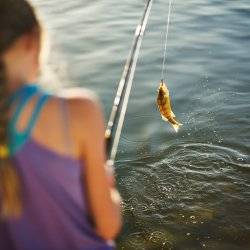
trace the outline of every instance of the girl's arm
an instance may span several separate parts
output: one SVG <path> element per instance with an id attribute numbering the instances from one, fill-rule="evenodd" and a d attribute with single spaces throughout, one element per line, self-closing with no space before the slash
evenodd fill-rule
<path id="1" fill-rule="evenodd" d="M 80 145 L 81 155 L 84 162 L 85 170 L 85 184 L 90 210 L 91 211 L 97 234 L 106 240 L 111 240 L 115 238 L 119 232 L 122 224 L 121 211 L 121 199 L 119 194 L 114 185 L 114 176 L 105 168 L 106 154 L 104 134 L 104 123 L 102 113 L 100 106 L 96 100 L 88 97 L 89 98 L 81 98 L 73 102 L 74 109 L 78 118 L 78 129 L 77 129 L 80 140 Z"/>

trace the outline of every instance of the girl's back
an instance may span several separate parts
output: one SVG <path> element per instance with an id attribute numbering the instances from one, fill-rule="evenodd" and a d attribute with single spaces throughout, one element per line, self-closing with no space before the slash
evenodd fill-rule
<path id="1" fill-rule="evenodd" d="M 21 218 L 17 219 L 8 220 L 0 224 L 0 246 L 6 244 L 6 229 L 9 236 L 12 240 L 8 243 L 13 245 L 15 249 L 25 250 L 42 249 L 46 250 L 81 249 L 110 249 L 112 247 L 97 235 L 93 228 L 93 223 L 87 203 L 86 190 L 82 184 L 85 177 L 84 168 L 84 160 L 80 160 L 81 155 L 78 155 L 77 140 L 74 140 L 74 132 L 72 128 L 72 113 L 74 113 L 74 106 L 80 99 L 84 102 L 89 101 L 87 97 L 76 97 L 67 99 L 53 96 L 46 97 L 46 94 L 39 92 L 25 105 L 18 103 L 17 104 L 10 123 L 10 130 L 12 137 L 12 146 L 14 153 L 12 159 L 17 169 L 22 181 L 22 197 L 24 206 Z M 11 249 L 10 245 L 0 249 Z M 27 85 L 26 89 L 31 88 Z M 84 122 L 82 127 L 84 130 Z"/>

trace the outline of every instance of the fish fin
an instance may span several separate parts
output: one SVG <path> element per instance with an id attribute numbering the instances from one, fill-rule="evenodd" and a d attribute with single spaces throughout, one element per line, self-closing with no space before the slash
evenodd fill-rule
<path id="1" fill-rule="evenodd" d="M 171 112 L 171 116 L 173 116 L 175 118 L 176 117 L 174 113 L 173 112 L 172 110 Z"/>
<path id="2" fill-rule="evenodd" d="M 162 115 L 161 116 L 164 121 L 169 122 L 169 120 L 165 117 Z"/>

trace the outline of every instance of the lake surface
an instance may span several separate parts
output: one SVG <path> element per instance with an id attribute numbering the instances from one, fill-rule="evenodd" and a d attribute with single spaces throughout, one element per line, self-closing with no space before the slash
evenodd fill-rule
<path id="1" fill-rule="evenodd" d="M 168 249 L 185 250 L 192 249 L 245 250 L 250 249 L 250 62 L 250 0 L 245 0 L 175 0 L 169 33 L 167 68 L 167 79 L 172 98 L 173 110 L 183 126 L 177 135 L 168 124 L 161 120 L 155 102 L 157 89 L 161 75 L 165 27 L 168 9 L 168 0 L 155 0 L 142 46 L 117 158 L 116 169 L 118 185 L 124 201 L 124 229 L 118 241 L 118 248 L 126 250 L 155 250 Z M 82 86 L 94 90 L 103 102 L 106 120 L 109 115 L 116 90 L 132 41 L 135 28 L 141 16 L 146 1 L 140 0 L 117 1 L 117 0 L 96 1 L 78 0 L 71 1 L 61 0 L 33 0 L 39 9 L 51 39 L 52 48 L 51 65 L 64 82 L 71 86 Z"/>

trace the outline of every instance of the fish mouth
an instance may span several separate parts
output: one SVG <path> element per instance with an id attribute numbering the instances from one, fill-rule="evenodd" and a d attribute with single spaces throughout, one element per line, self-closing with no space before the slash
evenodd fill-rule
<path id="1" fill-rule="evenodd" d="M 167 88 L 166 84 L 164 83 L 163 78 L 160 83 L 159 89 L 163 88 Z"/>
<path id="2" fill-rule="evenodd" d="M 160 87 L 163 87 L 164 85 L 164 83 L 163 78 L 160 83 Z"/>
<path id="3" fill-rule="evenodd" d="M 158 94 L 161 95 L 167 94 L 169 92 L 167 87 L 163 80 L 161 80 L 158 90 Z"/>

